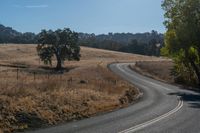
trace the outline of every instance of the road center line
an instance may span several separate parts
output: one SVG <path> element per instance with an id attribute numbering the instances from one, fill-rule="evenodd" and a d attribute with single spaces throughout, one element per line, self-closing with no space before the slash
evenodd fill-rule
<path id="1" fill-rule="evenodd" d="M 162 120 L 162 119 L 166 118 L 180 110 L 183 106 L 183 100 L 180 99 L 178 105 L 172 110 L 158 117 L 148 121 L 132 127 L 123 131 L 118 132 L 120 133 L 132 133 L 148 126 Z"/>
<path id="2" fill-rule="evenodd" d="M 180 110 L 183 106 L 183 100 L 178 98 L 178 104 L 175 108 L 168 112 L 160 116 L 153 119 L 140 124 L 132 127 L 128 129 L 118 132 L 120 133 L 131 133 L 137 131 L 146 127 L 157 122 L 162 120 L 163 119 L 168 117 Z M 119 66 L 120 65 L 122 64 L 117 64 L 117 68 L 124 72 L 125 73 L 132 77 L 132 75 L 128 73 Z M 161 86 L 154 83 L 144 80 L 141 80 L 147 83 L 149 83 L 156 86 Z M 165 89 L 169 91 L 169 89 L 168 88 L 164 88 Z M 162 86 L 160 87 L 163 88 Z"/>

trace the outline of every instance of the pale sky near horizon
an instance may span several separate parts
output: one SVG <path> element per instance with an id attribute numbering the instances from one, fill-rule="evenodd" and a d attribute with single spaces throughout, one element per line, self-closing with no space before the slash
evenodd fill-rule
<path id="1" fill-rule="evenodd" d="M 0 24 L 12 27 L 17 30 L 21 32 L 33 32 L 37 33 L 41 31 L 41 29 L 54 29 L 68 27 L 75 31 L 80 32 L 92 33 L 99 34 L 111 32 L 128 32 L 132 33 L 143 32 L 148 32 L 152 30 L 155 30 L 161 33 L 165 33 L 165 28 L 163 24 L 164 19 L 163 15 L 164 13 L 161 7 L 161 0 L 0 0 Z"/>

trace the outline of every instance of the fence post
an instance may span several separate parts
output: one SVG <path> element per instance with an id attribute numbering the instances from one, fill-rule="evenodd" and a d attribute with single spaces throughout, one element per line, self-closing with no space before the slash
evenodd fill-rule
<path id="1" fill-rule="evenodd" d="M 117 85 L 117 80 L 115 80 L 115 85 Z"/>
<path id="2" fill-rule="evenodd" d="M 17 81 L 19 77 L 19 68 L 17 68 Z"/>
<path id="3" fill-rule="evenodd" d="M 34 73 L 34 82 L 36 78 L 35 75 L 36 73 L 34 71 L 33 75 Z"/>
<path id="4" fill-rule="evenodd" d="M 62 79 L 62 74 L 60 74 L 60 82 Z"/>
<path id="5" fill-rule="evenodd" d="M 72 77 L 69 77 L 71 78 L 67 80 L 68 84 L 68 87 L 71 86 L 73 78 L 72 80 Z"/>

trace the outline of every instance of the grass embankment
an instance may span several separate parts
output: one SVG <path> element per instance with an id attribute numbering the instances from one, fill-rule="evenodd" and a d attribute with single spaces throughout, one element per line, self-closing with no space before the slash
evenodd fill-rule
<path id="1" fill-rule="evenodd" d="M 154 79 L 159 80 L 163 82 L 165 82 L 176 85 L 176 86 L 180 86 L 181 88 L 188 89 L 196 91 L 199 91 L 198 86 L 199 85 L 191 84 L 187 84 L 186 82 L 179 80 L 172 74 L 172 70 L 174 65 L 173 61 L 168 59 L 169 60 L 165 59 L 167 60 L 157 61 L 144 61 L 138 62 L 134 65 L 136 66 L 131 66 L 131 68 L 141 74 Z"/>
<path id="2" fill-rule="evenodd" d="M 131 66 L 131 68 L 143 75 L 148 76 L 146 77 L 150 77 L 154 79 L 169 83 L 175 83 L 173 75 L 171 75 L 171 70 L 173 67 L 173 62 L 169 60 L 164 60 L 162 61 L 148 61 L 136 62 L 135 66 Z"/>
<path id="3" fill-rule="evenodd" d="M 80 119 L 89 117 L 102 112 L 109 111 L 126 106 L 130 103 L 133 102 L 139 93 L 132 85 L 118 77 L 107 69 L 108 64 L 116 61 L 121 62 L 129 62 L 143 60 L 159 60 L 156 58 L 136 55 L 116 52 L 94 49 L 83 47 L 81 49 L 81 61 L 77 62 L 66 62 L 64 66 L 66 70 L 63 74 L 56 73 L 52 68 L 44 65 L 39 60 L 36 52 L 35 45 L 1 45 L 0 48 L 0 129 L 8 132 L 22 130 L 29 128 L 38 128 L 42 126 L 54 125 L 60 123 L 76 119 Z M 55 66 L 55 60 L 52 65 Z"/>

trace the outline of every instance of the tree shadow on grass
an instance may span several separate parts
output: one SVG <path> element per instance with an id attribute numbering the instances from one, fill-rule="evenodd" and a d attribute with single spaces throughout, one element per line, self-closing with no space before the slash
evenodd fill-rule
<path id="1" fill-rule="evenodd" d="M 23 69 L 22 71 L 34 74 L 34 73 L 37 74 L 56 74 L 54 75 L 59 74 L 63 74 L 68 72 L 78 67 L 63 67 L 62 69 L 58 70 L 56 68 L 45 66 L 41 66 L 43 67 L 33 68 L 27 69 Z"/>
<path id="2" fill-rule="evenodd" d="M 6 70 L 0 72 L 15 71 L 19 70 L 19 72 L 24 72 L 34 74 L 34 73 L 37 74 L 63 74 L 70 71 L 71 70 L 75 69 L 76 67 L 77 69 L 77 66 L 73 66 L 63 67 L 59 70 L 58 71 L 55 67 L 47 66 L 31 66 L 26 64 L 20 63 L 14 63 L 10 64 L 0 64 L 0 67 L 2 67 L 15 68 L 11 70 L 10 69 L 6 69 Z"/>
<path id="3" fill-rule="evenodd" d="M 178 92 L 174 93 L 170 93 L 167 95 L 176 95 L 180 97 L 183 101 L 188 103 L 189 104 L 191 108 L 195 108 L 200 109 L 200 93 L 187 93 L 181 92 Z"/>

